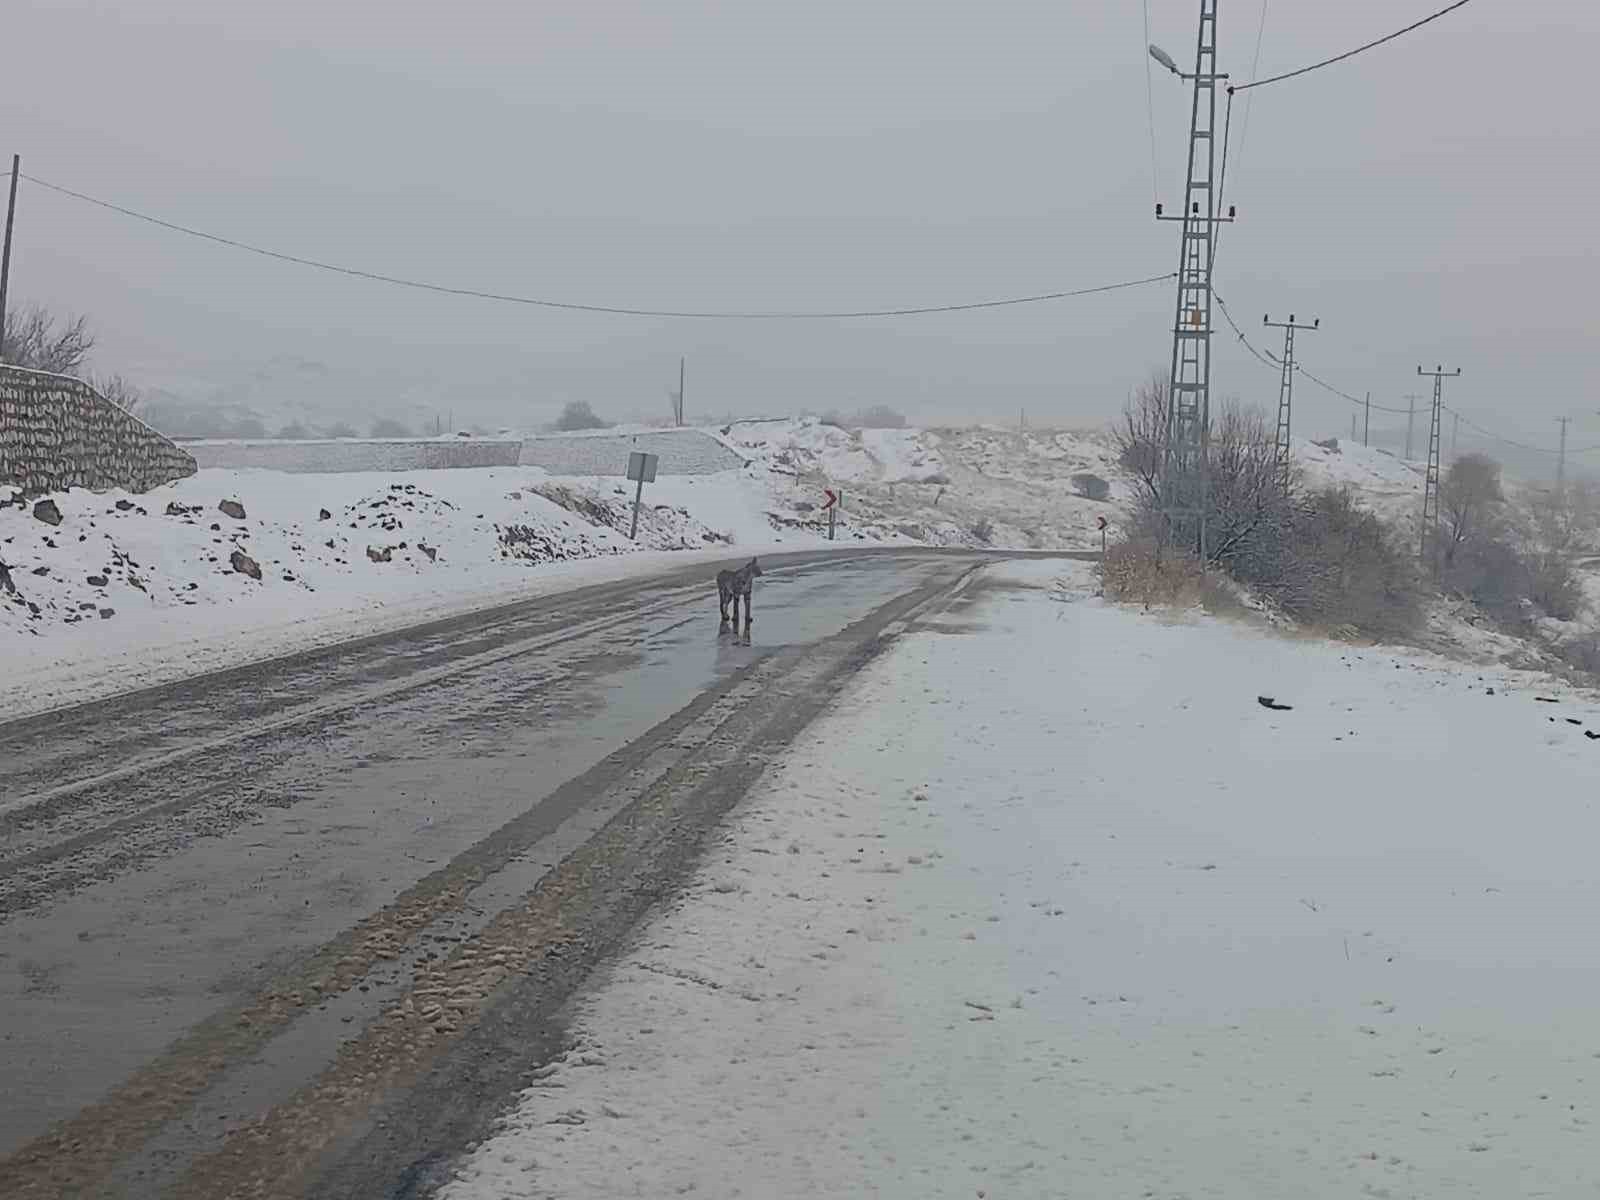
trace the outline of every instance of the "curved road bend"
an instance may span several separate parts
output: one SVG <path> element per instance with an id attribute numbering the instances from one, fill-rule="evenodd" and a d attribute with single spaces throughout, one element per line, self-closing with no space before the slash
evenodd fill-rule
<path id="1" fill-rule="evenodd" d="M 750 649 L 718 636 L 712 566 L 589 588 L 212 675 L 0 726 L 0 1196 L 263 1197 L 418 1195 L 431 1189 L 452 1152 L 476 1136 L 561 1044 L 560 1007 L 594 964 L 690 865 L 703 835 L 842 682 L 909 620 L 959 603 L 989 555 L 913 549 L 788 554 L 764 559 Z"/>

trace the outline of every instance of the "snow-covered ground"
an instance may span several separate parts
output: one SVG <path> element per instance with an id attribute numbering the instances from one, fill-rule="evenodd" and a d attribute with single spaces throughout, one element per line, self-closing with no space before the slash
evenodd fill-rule
<path id="1" fill-rule="evenodd" d="M 824 545 L 812 531 L 775 530 L 763 511 L 766 492 L 749 472 L 662 479 L 646 488 L 638 544 L 625 536 L 634 492 L 619 479 L 562 480 L 525 468 L 293 475 L 270 471 L 211 469 L 143 495 L 73 491 L 52 496 L 63 518 L 58 526 L 36 520 L 31 505 L 0 507 L 0 555 L 15 591 L 0 590 L 0 652 L 10 717 L 565 588 L 661 571 L 688 561 L 724 559 L 735 553 Z M 259 581 L 235 567 L 236 551 L 261 571 Z M 218 508 L 223 501 L 238 501 L 245 515 L 238 520 Z"/>
<path id="2" fill-rule="evenodd" d="M 1592 935 L 1600 807 L 1600 706 L 1529 676 L 1275 636 L 1205 618 L 1147 616 L 1093 600 L 1086 572 L 1049 591 L 1051 564 L 990 568 L 1010 583 L 894 644 L 769 773 L 741 807 L 688 893 L 652 918 L 574 1007 L 571 1051 L 522 1094 L 502 1130 L 464 1160 L 447 1200 L 645 1196 L 1146 1197 L 1571 1197 L 1596 1195 L 1600 952 Z"/>
<path id="3" fill-rule="evenodd" d="M 824 487 L 835 486 L 844 491 L 844 516 L 852 533 L 883 541 L 912 541 L 940 545 L 1089 549 L 1099 546 L 1096 516 L 1116 521 L 1134 492 L 1116 463 L 1116 453 L 1107 433 L 975 427 L 960 429 L 852 430 L 805 418 L 779 422 L 744 422 L 727 427 L 726 438 L 770 474 L 775 505 L 793 513 L 795 521 L 816 523 Z M 1106 498 L 1093 501 L 1077 494 L 1071 477 L 1086 474 L 1106 481 Z"/>
<path id="4" fill-rule="evenodd" d="M 1312 488 L 1349 487 L 1358 494 L 1363 505 L 1396 528 L 1398 535 L 1409 536 L 1418 527 L 1422 503 L 1425 463 L 1409 463 L 1390 453 L 1341 438 L 1318 442 L 1295 437 L 1293 446 L 1305 485 Z"/>

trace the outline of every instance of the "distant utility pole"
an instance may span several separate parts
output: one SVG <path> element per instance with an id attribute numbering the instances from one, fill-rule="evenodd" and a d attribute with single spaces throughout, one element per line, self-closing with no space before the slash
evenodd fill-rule
<path id="1" fill-rule="evenodd" d="M 1351 438 L 1352 442 L 1356 439 L 1358 426 L 1358 416 L 1353 411 L 1351 415 L 1352 425 L 1352 431 Z"/>
<path id="2" fill-rule="evenodd" d="M 1194 71 L 1184 74 L 1168 54 L 1151 44 L 1150 56 L 1180 79 L 1192 83 L 1191 116 L 1184 202 L 1180 214 L 1164 215 L 1162 204 L 1156 203 L 1156 219 L 1182 222 L 1170 372 L 1161 466 L 1161 501 L 1170 529 L 1175 517 L 1195 517 L 1197 546 L 1202 563 L 1207 559 L 1206 511 L 1209 487 L 1209 406 L 1213 255 L 1219 224 L 1235 218 L 1231 205 L 1226 216 L 1219 214 L 1216 181 L 1217 84 L 1229 77 L 1216 69 L 1218 0 L 1200 0 Z"/>
<path id="3" fill-rule="evenodd" d="M 1292 395 L 1294 371 L 1294 342 L 1296 330 L 1316 330 L 1320 325 L 1319 317 L 1309 325 L 1297 323 L 1295 315 L 1291 313 L 1287 322 L 1272 322 L 1269 314 L 1263 317 L 1264 326 L 1284 329 L 1284 349 L 1281 364 L 1280 393 L 1275 440 L 1275 464 L 1280 490 L 1287 493 L 1292 460 L 1291 433 Z"/>
<path id="4" fill-rule="evenodd" d="M 1403 397 L 1408 401 L 1408 420 L 1405 444 L 1404 461 L 1410 461 L 1412 457 L 1413 441 L 1413 430 L 1415 411 L 1415 401 L 1425 398 L 1419 394 L 1407 394 Z"/>
<path id="5" fill-rule="evenodd" d="M 1560 440 L 1560 449 L 1557 463 L 1556 480 L 1555 484 L 1558 495 L 1564 490 L 1564 474 L 1567 440 L 1567 428 L 1571 418 L 1564 416 L 1557 419 L 1561 427 Z"/>
<path id="6" fill-rule="evenodd" d="M 686 362 L 685 356 L 680 356 L 680 377 L 676 409 L 676 422 L 679 427 L 683 427 L 685 415 L 685 384 Z"/>
<path id="7" fill-rule="evenodd" d="M 0 361 L 4 361 L 4 339 L 5 319 L 7 312 L 7 297 L 15 204 L 18 179 L 20 171 L 20 155 L 14 155 L 10 179 L 9 194 L 4 233 L 3 250 L 0 250 Z"/>
<path id="8" fill-rule="evenodd" d="M 1364 409 L 1363 440 L 1363 446 L 1370 446 L 1370 390 L 1365 394 Z"/>
<path id="9" fill-rule="evenodd" d="M 1422 525 L 1420 539 L 1419 558 L 1426 566 L 1431 539 L 1439 519 L 1440 449 L 1442 402 L 1442 381 L 1444 377 L 1461 376 L 1460 367 L 1452 372 L 1445 372 L 1440 365 L 1434 372 L 1427 372 L 1419 365 L 1417 369 L 1418 376 L 1430 376 L 1434 379 L 1431 415 L 1428 459 L 1426 471 Z"/>

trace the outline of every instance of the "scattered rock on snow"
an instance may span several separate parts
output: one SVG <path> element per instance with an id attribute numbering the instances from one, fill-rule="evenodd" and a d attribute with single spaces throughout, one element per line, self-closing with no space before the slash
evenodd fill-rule
<path id="1" fill-rule="evenodd" d="M 321 508 L 319 511 L 319 521 L 331 519 L 332 514 L 327 508 Z"/>
<path id="2" fill-rule="evenodd" d="M 60 509 L 54 500 L 46 498 L 37 502 L 33 508 L 33 516 L 44 523 L 54 526 L 59 526 L 63 519 Z"/>
<path id="3" fill-rule="evenodd" d="M 103 588 L 109 585 L 109 579 L 104 575 L 96 575 L 88 575 L 86 581 L 90 587 Z"/>
<path id="4" fill-rule="evenodd" d="M 392 560 L 392 549 L 386 546 L 380 550 L 369 545 L 366 549 L 366 554 L 371 561 L 375 563 L 386 563 Z"/>
<path id="5" fill-rule="evenodd" d="M 219 503 L 218 507 L 221 512 L 235 520 L 246 520 L 246 511 L 241 503 L 236 500 L 226 499 Z"/>
<path id="6" fill-rule="evenodd" d="M 115 506 L 116 510 L 123 512 L 131 511 L 135 507 L 132 501 L 122 499 L 115 502 Z"/>
<path id="7" fill-rule="evenodd" d="M 99 607 L 98 612 L 101 619 L 109 619 L 115 615 L 115 609 L 108 607 Z"/>
<path id="8" fill-rule="evenodd" d="M 1289 711 L 1293 709 L 1291 705 L 1277 703 L 1274 698 L 1266 696 L 1258 696 L 1258 703 L 1263 707 L 1275 711 Z"/>
<path id="9" fill-rule="evenodd" d="M 256 561 L 241 550 L 235 549 L 230 556 L 230 562 L 235 572 L 246 575 L 257 581 L 262 580 L 262 572 Z"/>

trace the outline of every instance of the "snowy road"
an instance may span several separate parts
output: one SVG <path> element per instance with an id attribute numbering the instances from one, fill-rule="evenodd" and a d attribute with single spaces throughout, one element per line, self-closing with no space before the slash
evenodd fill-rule
<path id="1" fill-rule="evenodd" d="M 871 552 L 773 557 L 759 586 L 752 649 L 719 638 L 706 568 L 591 588 L 0 726 L 0 1010 L 6 1014 L 0 1058 L 0 1195 L 174 1196 L 380 1194 L 423 1145 L 450 1148 L 521 1083 L 549 1014 L 693 855 L 699 835 L 903 620 L 959 587 L 980 559 L 965 554 Z"/>

